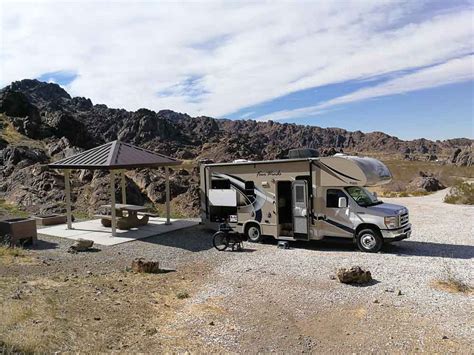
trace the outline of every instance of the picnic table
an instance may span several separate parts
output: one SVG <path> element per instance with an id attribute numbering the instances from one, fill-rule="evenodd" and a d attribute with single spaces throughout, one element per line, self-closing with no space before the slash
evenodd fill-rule
<path id="1" fill-rule="evenodd" d="M 115 204 L 115 210 L 117 221 L 117 227 L 122 230 L 126 230 L 134 228 L 148 224 L 149 218 L 152 214 L 147 213 L 148 207 L 126 204 Z M 111 205 L 103 205 L 98 208 L 108 211 L 106 214 L 101 214 L 94 216 L 100 218 L 101 218 L 101 222 L 104 227 L 111 227 Z M 139 212 L 141 217 L 139 219 Z"/>

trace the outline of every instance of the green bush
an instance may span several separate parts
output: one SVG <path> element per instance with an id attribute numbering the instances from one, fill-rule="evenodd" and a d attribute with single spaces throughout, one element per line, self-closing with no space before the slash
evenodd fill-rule
<path id="1" fill-rule="evenodd" d="M 450 190 L 444 199 L 444 202 L 452 204 L 461 204 L 474 205 L 474 183 L 464 182 L 461 181 L 454 184 L 450 189 Z"/>

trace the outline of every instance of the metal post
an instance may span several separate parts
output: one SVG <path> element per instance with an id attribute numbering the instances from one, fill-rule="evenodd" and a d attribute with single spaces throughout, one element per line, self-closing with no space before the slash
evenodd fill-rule
<path id="1" fill-rule="evenodd" d="M 65 181 L 65 191 L 67 218 L 67 229 L 72 229 L 72 221 L 71 202 L 71 198 L 70 177 L 70 170 L 66 170 L 64 171 Z"/>
<path id="2" fill-rule="evenodd" d="M 115 172 L 114 170 L 110 170 L 110 183 L 111 203 L 111 219 L 112 237 L 116 237 L 116 217 L 115 202 L 116 204 L 115 197 Z"/>
<path id="3" fill-rule="evenodd" d="M 170 219 L 170 193 L 169 174 L 169 168 L 167 165 L 165 168 L 165 180 L 166 200 L 166 223 L 164 224 L 168 225 L 171 224 Z"/>
<path id="4" fill-rule="evenodd" d="M 121 172 L 121 186 L 122 200 L 122 204 L 126 204 L 126 181 L 125 172 L 123 169 Z"/>

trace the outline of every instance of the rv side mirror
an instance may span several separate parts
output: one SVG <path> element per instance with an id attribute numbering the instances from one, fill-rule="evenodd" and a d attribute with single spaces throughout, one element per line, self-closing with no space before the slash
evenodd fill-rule
<path id="1" fill-rule="evenodd" d="M 339 197 L 338 202 L 338 208 L 346 208 L 347 206 L 347 199 L 344 197 Z"/>

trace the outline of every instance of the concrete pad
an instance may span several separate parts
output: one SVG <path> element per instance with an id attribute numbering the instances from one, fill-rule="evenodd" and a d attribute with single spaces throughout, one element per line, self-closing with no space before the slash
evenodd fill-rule
<path id="1" fill-rule="evenodd" d="M 73 223 L 73 229 L 68 230 L 66 224 L 58 225 L 51 227 L 42 228 L 38 229 L 38 233 L 50 236 L 60 237 L 75 240 L 82 238 L 93 240 L 95 244 L 107 246 L 123 243 L 166 233 L 177 230 L 191 227 L 199 224 L 199 219 L 171 219 L 171 225 L 165 225 L 166 219 L 162 218 L 152 217 L 146 226 L 143 226 L 129 230 L 121 230 L 117 229 L 117 236 L 112 238 L 111 228 L 102 226 L 100 219 L 96 219 Z"/>

